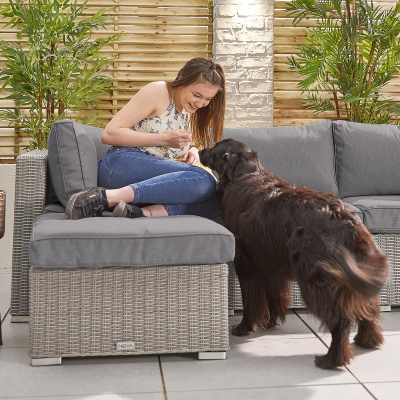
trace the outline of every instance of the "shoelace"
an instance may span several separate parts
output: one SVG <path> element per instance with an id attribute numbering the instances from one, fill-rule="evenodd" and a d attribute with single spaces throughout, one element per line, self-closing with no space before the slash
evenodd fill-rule
<path id="1" fill-rule="evenodd" d="M 102 216 L 102 214 L 104 210 L 104 205 L 100 204 L 98 204 L 98 200 L 96 198 L 96 200 L 90 203 L 85 204 L 82 206 L 82 210 L 85 217 L 96 216 Z"/>

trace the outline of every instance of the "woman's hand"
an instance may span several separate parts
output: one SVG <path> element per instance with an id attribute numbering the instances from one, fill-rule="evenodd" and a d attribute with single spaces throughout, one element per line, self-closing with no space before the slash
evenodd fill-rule
<path id="1" fill-rule="evenodd" d="M 186 152 L 182 158 L 182 161 L 188 164 L 190 164 L 196 166 L 200 166 L 200 162 L 198 150 L 196 147 L 192 147 Z"/>
<path id="2" fill-rule="evenodd" d="M 189 144 L 191 142 L 192 138 L 192 133 L 190 132 L 179 129 L 174 130 L 163 133 L 166 137 L 167 145 L 172 147 L 175 148 L 182 148 Z"/>

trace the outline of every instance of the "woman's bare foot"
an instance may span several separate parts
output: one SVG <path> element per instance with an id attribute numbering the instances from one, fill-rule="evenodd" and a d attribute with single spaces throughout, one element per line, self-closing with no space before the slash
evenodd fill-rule
<path id="1" fill-rule="evenodd" d="M 126 203 L 130 203 L 134 201 L 135 195 L 133 188 L 130 186 L 125 186 L 125 187 L 117 189 L 110 189 L 106 190 L 106 194 L 108 202 L 110 207 L 117 205 L 120 200 L 122 200 Z"/>
<path id="2" fill-rule="evenodd" d="M 146 207 L 143 207 L 142 210 L 143 214 L 147 217 L 169 216 L 165 208 L 161 205 L 150 205 L 152 206 L 147 206 L 151 209 L 150 210 Z"/>

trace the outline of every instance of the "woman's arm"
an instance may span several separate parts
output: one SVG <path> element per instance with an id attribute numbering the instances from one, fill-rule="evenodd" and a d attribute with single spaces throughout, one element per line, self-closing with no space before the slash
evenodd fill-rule
<path id="1" fill-rule="evenodd" d="M 168 145 L 173 147 L 180 148 L 184 146 L 191 141 L 191 133 L 181 130 L 177 130 L 156 134 L 135 131 L 130 128 L 135 125 L 140 121 L 152 114 L 161 107 L 161 103 L 166 101 L 161 92 L 166 89 L 161 82 L 153 82 L 143 87 L 117 114 L 116 114 L 103 131 L 101 139 L 102 143 L 117 146 L 130 146 L 134 147 L 151 146 L 164 146 Z M 168 91 L 166 91 L 167 98 L 168 100 Z"/>

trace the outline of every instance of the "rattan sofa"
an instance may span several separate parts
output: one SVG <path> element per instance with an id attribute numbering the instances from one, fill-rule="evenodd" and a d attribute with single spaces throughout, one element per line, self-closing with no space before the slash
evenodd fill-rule
<path id="1" fill-rule="evenodd" d="M 199 359 L 224 359 L 229 348 L 228 313 L 228 264 L 234 258 L 234 236 L 221 225 L 211 220 L 195 216 L 183 216 L 130 219 L 124 218 L 112 218 L 110 212 L 104 212 L 103 217 L 89 218 L 73 221 L 64 219 L 65 204 L 73 193 L 97 184 L 97 163 L 106 153 L 109 147 L 100 142 L 102 129 L 81 125 L 69 119 L 55 122 L 49 135 L 48 150 L 33 150 L 17 158 L 11 312 L 13 322 L 22 322 L 30 319 L 30 355 L 33 365 L 60 364 L 63 357 L 75 357 L 197 352 Z"/>
<path id="2" fill-rule="evenodd" d="M 224 138 L 232 138 L 243 142 L 259 153 L 261 163 L 266 170 L 274 172 L 297 186 L 304 186 L 324 192 L 331 192 L 339 196 L 346 205 L 359 216 L 371 233 L 377 245 L 388 260 L 390 272 L 388 279 L 380 293 L 382 311 L 390 311 L 392 306 L 400 306 L 400 181 L 397 176 L 400 169 L 400 127 L 391 125 L 373 125 L 340 121 L 325 121 L 296 127 L 234 128 L 224 128 Z M 239 282 L 236 276 L 233 263 L 230 263 L 229 278 L 229 308 L 232 313 L 243 308 Z M 306 308 L 297 283 L 292 282 L 292 297 L 290 308 Z"/>

